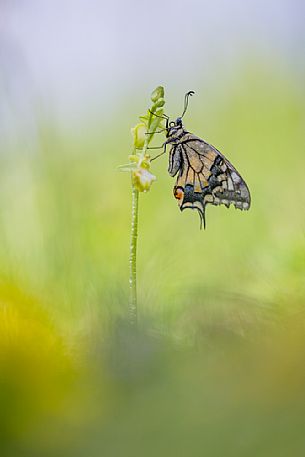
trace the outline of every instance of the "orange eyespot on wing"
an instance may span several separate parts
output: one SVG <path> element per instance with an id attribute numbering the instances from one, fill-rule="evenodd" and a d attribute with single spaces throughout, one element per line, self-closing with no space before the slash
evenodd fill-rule
<path id="1" fill-rule="evenodd" d="M 183 200 L 184 196 L 184 192 L 182 188 L 180 187 L 175 186 L 173 190 L 174 196 L 176 199 L 180 201 Z"/>

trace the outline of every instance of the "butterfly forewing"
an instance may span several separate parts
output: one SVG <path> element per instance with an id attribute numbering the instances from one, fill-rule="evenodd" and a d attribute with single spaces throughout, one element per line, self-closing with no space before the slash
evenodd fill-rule
<path id="1" fill-rule="evenodd" d="M 197 209 L 201 217 L 201 221 L 205 224 L 205 206 L 209 203 L 216 205 L 224 204 L 228 207 L 233 203 L 237 209 L 248 210 L 250 206 L 250 195 L 249 190 L 245 182 L 237 171 L 229 161 L 215 148 L 201 139 L 181 129 L 180 134 L 170 135 L 167 144 L 172 144 L 169 157 L 169 175 L 174 176 L 178 173 L 176 184 L 174 188 L 174 194 L 181 210 L 188 208 Z"/>

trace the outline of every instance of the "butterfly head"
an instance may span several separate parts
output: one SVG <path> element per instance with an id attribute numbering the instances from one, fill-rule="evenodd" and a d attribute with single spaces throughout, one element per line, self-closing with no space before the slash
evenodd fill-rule
<path id="1" fill-rule="evenodd" d="M 183 131 L 182 117 L 179 117 L 175 120 L 177 121 L 171 121 L 169 124 L 167 131 L 167 137 L 170 137 L 175 136 L 180 132 L 178 131 Z"/>

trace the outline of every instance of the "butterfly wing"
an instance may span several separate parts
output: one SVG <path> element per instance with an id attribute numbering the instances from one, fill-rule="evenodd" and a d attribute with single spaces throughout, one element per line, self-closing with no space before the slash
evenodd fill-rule
<path id="1" fill-rule="evenodd" d="M 169 175 L 174 176 L 178 173 L 176 184 L 174 188 L 174 195 L 178 202 L 181 211 L 187 208 L 197 209 L 201 219 L 205 227 L 205 206 L 209 203 L 216 205 L 225 204 L 228 208 L 232 203 L 236 208 L 247 211 L 250 207 L 251 200 L 249 190 L 245 182 L 237 171 L 229 161 L 214 147 L 194 135 L 190 134 L 184 140 L 172 146 L 169 158 Z"/>

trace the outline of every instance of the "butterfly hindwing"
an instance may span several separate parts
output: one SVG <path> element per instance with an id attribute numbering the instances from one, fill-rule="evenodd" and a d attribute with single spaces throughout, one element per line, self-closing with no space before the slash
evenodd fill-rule
<path id="1" fill-rule="evenodd" d="M 232 203 L 237 208 L 243 210 L 249 209 L 250 205 L 250 194 L 247 186 L 245 182 L 230 162 L 215 148 L 201 139 L 193 135 L 186 132 L 182 141 L 172 145 L 169 158 L 169 175 L 174 176 L 178 173 L 176 184 L 174 188 L 174 194 L 181 210 L 188 208 L 197 209 L 200 215 L 201 221 L 205 224 L 205 206 L 209 203 L 215 205 L 225 204 L 228 208 Z"/>

